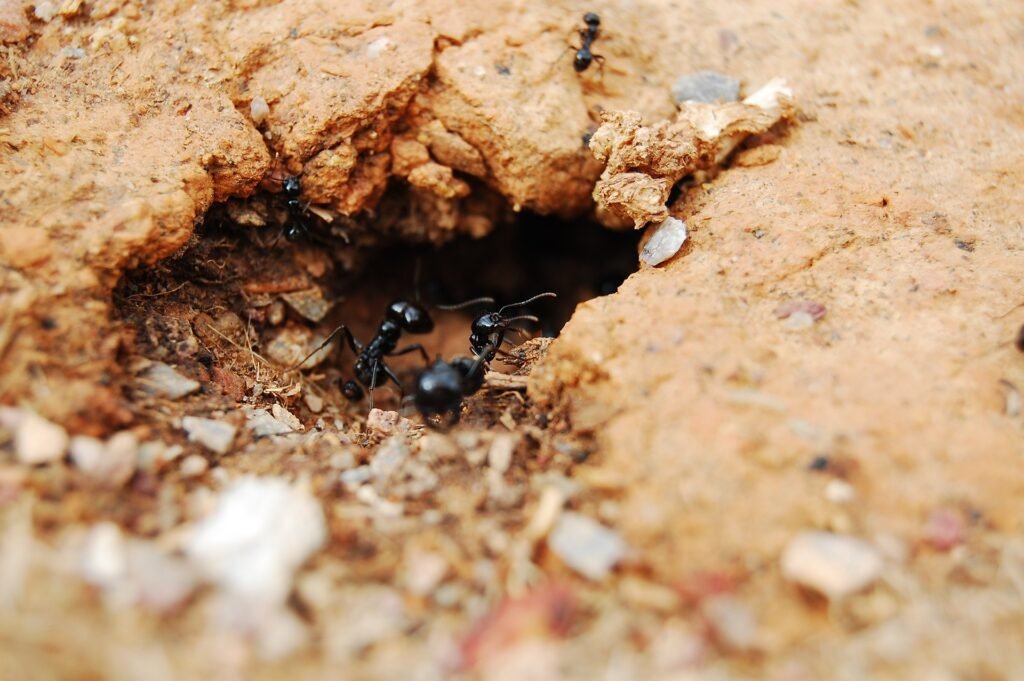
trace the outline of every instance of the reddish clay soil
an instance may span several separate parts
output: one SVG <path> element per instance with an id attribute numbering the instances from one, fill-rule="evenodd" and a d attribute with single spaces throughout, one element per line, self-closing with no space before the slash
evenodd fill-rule
<path id="1" fill-rule="evenodd" d="M 1024 356 L 1013 344 L 1023 320 L 1024 14 L 1014 2 L 667 2 L 379 2 L 114 0 L 0 3 L 0 679 L 444 679 L 1008 679 L 1024 677 L 1024 430 Z M 341 322 L 367 341 L 391 298 L 419 295 L 431 304 L 490 294 L 507 303 L 550 288 L 560 297 L 528 308 L 557 339 L 531 339 L 491 366 L 486 388 L 466 400 L 458 428 L 429 429 L 392 387 L 375 391 L 375 410 L 341 396 L 354 358 L 336 342 L 301 371 L 291 368 Z M 742 97 L 781 77 L 790 91 L 768 114 L 733 104 L 676 107 L 671 86 L 678 77 L 708 68 L 740 80 Z M 638 225 L 670 215 L 685 221 L 689 238 L 678 253 L 656 267 L 637 265 Z M 431 358 L 468 354 L 469 312 L 434 312 L 435 331 L 419 337 Z M 586 10 L 601 15 L 596 64 L 580 74 L 571 65 Z M 291 214 L 281 189 L 286 175 L 301 176 L 301 218 L 312 230 L 293 243 L 281 236 Z M 722 139 L 693 122 L 731 120 L 745 137 L 721 165 Z M 408 387 L 423 362 L 413 353 L 391 364 Z M 260 490 L 221 526 L 214 523 L 245 489 Z"/>

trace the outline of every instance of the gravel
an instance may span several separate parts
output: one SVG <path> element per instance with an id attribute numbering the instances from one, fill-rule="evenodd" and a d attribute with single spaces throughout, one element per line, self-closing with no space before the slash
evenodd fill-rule
<path id="1" fill-rule="evenodd" d="M 237 480 L 220 494 L 214 512 L 198 523 L 186 543 L 186 553 L 204 576 L 223 590 L 245 601 L 282 605 L 288 597 L 296 570 L 326 542 L 327 532 L 323 512 L 318 501 L 304 487 L 292 485 L 280 478 L 246 476 Z"/>
<path id="2" fill-rule="evenodd" d="M 782 573 L 786 579 L 823 594 L 831 600 L 838 600 L 867 588 L 879 577 L 883 565 L 881 557 L 876 549 L 862 540 L 852 536 L 819 531 L 806 531 L 799 534 L 788 543 L 781 558 Z"/>
<path id="3" fill-rule="evenodd" d="M 172 367 L 162 362 L 154 362 L 146 368 L 138 378 L 138 383 L 142 391 L 148 394 L 160 396 L 170 399 L 179 399 L 198 391 L 201 386 L 199 382 L 184 376 Z"/>
<path id="4" fill-rule="evenodd" d="M 549 548 L 575 571 L 592 580 L 599 581 L 608 576 L 613 568 L 624 557 L 626 550 L 625 543 L 618 533 L 598 523 L 586 516 L 573 512 L 563 512 L 547 540 Z"/>
<path id="5" fill-rule="evenodd" d="M 294 432 L 294 429 L 287 423 L 276 418 L 269 412 L 266 409 L 245 407 L 242 411 L 246 414 L 247 421 L 246 425 L 255 437 L 269 437 L 275 435 L 282 435 Z"/>
<path id="6" fill-rule="evenodd" d="M 124 485 L 133 475 L 138 464 L 140 447 L 137 437 L 131 431 L 122 431 L 112 436 L 106 443 L 95 438 L 84 436 L 76 436 L 70 439 L 70 457 L 73 464 L 88 478 L 96 484 L 114 488 Z"/>
<path id="7" fill-rule="evenodd" d="M 182 420 L 182 426 L 188 435 L 189 441 L 198 443 L 218 454 L 225 454 L 231 449 L 237 430 L 236 426 L 228 422 L 205 418 L 189 416 L 184 416 Z"/>
<path id="8" fill-rule="evenodd" d="M 640 260 L 645 264 L 652 266 L 658 265 L 666 261 L 677 253 L 685 242 L 687 235 L 687 228 L 685 222 L 670 216 L 653 228 L 653 233 L 644 246 L 640 254 Z"/>
<path id="9" fill-rule="evenodd" d="M 30 411 L 22 410 L 16 417 L 17 424 L 14 431 L 14 442 L 16 457 L 19 462 L 26 465 L 39 465 L 57 462 L 63 458 L 69 446 L 69 437 L 64 428 Z"/>

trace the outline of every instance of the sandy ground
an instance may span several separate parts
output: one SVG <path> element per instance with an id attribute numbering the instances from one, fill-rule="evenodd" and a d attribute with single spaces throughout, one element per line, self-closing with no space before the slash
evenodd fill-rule
<path id="1" fill-rule="evenodd" d="M 0 420 L 0 679 L 231 679 L 410 678 L 1018 679 L 1024 672 L 1024 479 L 1020 396 L 1024 359 L 1012 344 L 1024 317 L 1020 188 L 1024 171 L 1024 15 L 1014 3 L 741 3 L 503 3 L 492 5 L 248 3 L 193 9 L 174 3 L 55 3 L 49 23 L 30 18 L 19 2 L 0 2 L 0 37 L 6 44 L 0 127 L 0 402 L 20 407 Z M 746 94 L 776 76 L 790 84 L 799 115 L 748 142 L 724 169 L 684 185 L 670 209 L 690 227 L 686 246 L 662 267 L 642 267 L 611 294 L 581 303 L 557 339 L 519 370 L 530 379 L 470 399 L 461 429 L 443 435 L 343 401 L 333 381 L 349 364 L 328 362 L 300 377 L 277 359 L 343 319 L 366 339 L 389 296 L 408 295 L 408 258 L 364 267 L 364 255 L 387 236 L 437 243 L 489 231 L 517 206 L 578 221 L 585 240 L 590 192 L 602 169 L 580 140 L 599 123 L 598 110 L 639 109 L 650 123 L 672 115 L 671 81 L 702 68 L 738 77 Z M 289 481 L 291 494 L 262 525 L 252 543 L 278 572 L 262 573 L 244 549 L 213 569 L 197 542 L 229 492 L 247 474 Z M 277 177 L 302 170 L 304 197 L 333 219 L 320 242 L 282 242 Z M 573 72 L 570 46 L 583 10 L 601 14 L 603 69 Z M 222 454 L 187 438 L 183 415 L 225 423 L 237 433 Z M 465 353 L 466 317 L 439 313 L 430 353 Z M 151 362 L 164 362 L 197 387 L 178 399 L 146 391 Z M 60 425 L 22 448 L 17 437 L 31 409 Z M 64 433 L 122 440 L 73 441 L 36 466 L 24 459 Z M 293 295 L 343 300 L 320 320 Z M 279 433 L 260 435 L 250 410 L 266 409 Z M 249 572 L 271 576 L 248 591 L 238 581 Z M 253 97 L 266 98 L 270 116 L 253 120 Z M 501 299 L 536 285 L 529 277 Z"/>

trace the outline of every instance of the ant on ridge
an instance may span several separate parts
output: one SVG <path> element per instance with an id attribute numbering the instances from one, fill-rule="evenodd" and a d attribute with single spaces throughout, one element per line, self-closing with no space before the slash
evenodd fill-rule
<path id="1" fill-rule="evenodd" d="M 521 307 L 540 299 L 558 297 L 555 292 L 545 292 L 522 301 L 505 305 L 495 312 L 484 313 L 473 320 L 471 327 L 470 343 L 472 351 L 475 356 L 483 358 L 486 363 L 493 360 L 503 343 L 507 341 L 505 334 L 510 330 L 518 330 L 512 323 L 518 321 L 529 321 L 538 322 L 538 318 L 532 315 L 522 315 L 511 317 L 504 316 L 506 311 L 514 308 Z"/>
<path id="2" fill-rule="evenodd" d="M 592 53 L 591 48 L 598 35 L 600 23 L 600 18 L 596 13 L 588 12 L 583 16 L 583 20 L 587 27 L 578 31 L 581 41 L 581 47 L 575 52 L 573 65 L 575 70 L 580 73 L 588 69 L 592 62 L 596 59 L 602 66 L 605 60 L 603 56 Z"/>
<path id="3" fill-rule="evenodd" d="M 306 219 L 308 204 L 303 205 L 300 198 L 302 190 L 300 174 L 286 176 L 282 178 L 270 177 L 270 180 L 280 183 L 285 197 L 285 204 L 288 216 L 282 230 L 285 237 L 288 241 L 293 243 L 303 240 L 311 231 Z"/>
<path id="4" fill-rule="evenodd" d="M 413 400 L 416 407 L 428 425 L 434 428 L 450 428 L 459 422 L 463 399 L 479 391 L 484 383 L 485 356 L 495 351 L 494 346 L 486 346 L 483 353 L 474 358 L 459 356 L 448 362 L 440 358 L 417 376 Z M 432 421 L 433 416 L 446 416 L 439 426 Z"/>

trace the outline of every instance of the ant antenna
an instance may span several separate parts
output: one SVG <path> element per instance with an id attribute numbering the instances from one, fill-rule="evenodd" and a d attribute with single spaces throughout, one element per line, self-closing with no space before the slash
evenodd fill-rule
<path id="1" fill-rule="evenodd" d="M 492 297 L 484 296 L 455 304 L 447 305 L 435 305 L 434 308 L 445 311 L 452 311 L 462 309 L 473 305 L 486 303 L 493 304 L 495 301 Z"/>
<path id="2" fill-rule="evenodd" d="M 505 321 L 509 323 L 523 320 L 535 322 L 539 322 L 540 321 L 538 317 L 531 315 L 523 315 L 505 319 Z"/>
<path id="3" fill-rule="evenodd" d="M 498 315 L 502 314 L 505 310 L 526 305 L 539 299 L 557 297 L 557 293 L 549 292 L 541 293 L 522 301 L 505 305 L 498 310 Z"/>

